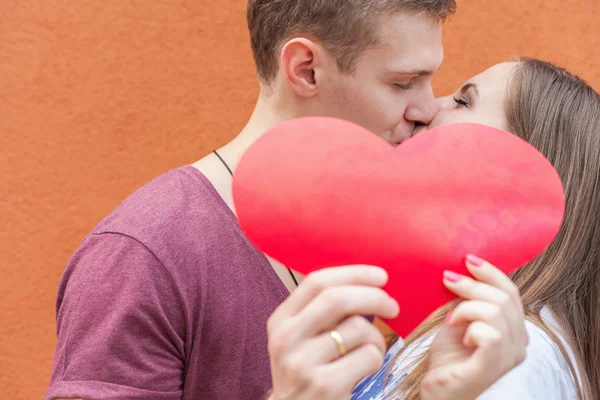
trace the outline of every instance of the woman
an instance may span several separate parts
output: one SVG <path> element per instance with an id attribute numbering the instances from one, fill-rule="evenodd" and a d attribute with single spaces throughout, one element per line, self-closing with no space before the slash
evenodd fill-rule
<path id="1" fill-rule="evenodd" d="M 399 342 L 386 355 L 387 366 L 378 373 L 364 380 L 354 391 L 352 399 L 390 398 L 411 399 L 570 399 L 597 400 L 600 396 L 600 236 L 597 219 L 600 214 L 600 96 L 578 78 L 550 64 L 523 58 L 517 62 L 500 64 L 472 79 L 453 96 L 440 99 L 442 109 L 431 126 L 460 122 L 477 122 L 509 130 L 536 146 L 553 164 L 562 178 L 566 190 L 567 206 L 564 224 L 552 245 L 534 261 L 512 275 L 513 283 L 492 266 L 472 257 L 468 269 L 479 282 L 467 278 L 444 280 L 445 285 L 465 301 L 443 307 L 409 337 L 401 351 Z M 347 398 L 349 386 L 380 364 L 383 344 L 381 336 L 358 315 L 371 313 L 388 319 L 398 314 L 397 305 L 379 289 L 385 280 L 380 270 L 356 267 L 321 271 L 308 278 L 277 311 L 269 323 L 269 340 L 274 385 L 272 399 Z M 530 341 L 526 360 L 512 371 L 508 371 L 522 360 L 527 335 L 523 331 L 523 298 Z"/>
<path id="2" fill-rule="evenodd" d="M 455 94 L 439 100 L 442 108 L 430 127 L 457 122 L 477 122 L 505 129 L 528 141 L 547 157 L 557 170 L 564 184 L 567 202 L 565 220 L 557 237 L 545 252 L 510 277 L 520 290 L 525 310 L 530 341 L 526 360 L 483 393 L 479 399 L 571 399 L 600 400 L 600 173 L 600 95 L 578 78 L 551 64 L 531 59 L 523 59 L 516 62 L 500 64 L 473 78 Z M 476 305 L 463 303 L 450 312 L 454 305 L 445 306 L 417 329 L 403 344 L 397 343 L 388 353 L 386 366 L 377 374 L 363 381 L 353 392 L 352 400 L 395 398 L 416 400 L 427 383 L 427 372 L 438 352 L 442 351 L 447 331 L 455 331 L 459 336 L 464 328 L 455 314 L 468 312 L 474 315 L 484 312 L 490 306 L 482 303 Z"/>

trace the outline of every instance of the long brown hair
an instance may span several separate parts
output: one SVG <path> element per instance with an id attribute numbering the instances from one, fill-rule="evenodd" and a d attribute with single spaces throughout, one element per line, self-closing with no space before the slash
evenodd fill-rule
<path id="1" fill-rule="evenodd" d="M 563 345 L 553 332 L 545 325 L 540 316 L 541 307 L 549 307 L 558 321 L 567 341 L 575 356 L 574 362 L 581 373 L 581 385 L 577 384 L 580 400 L 600 400 L 600 95 L 578 77 L 547 62 L 520 58 L 509 82 L 505 110 L 510 131 L 532 144 L 551 162 L 561 177 L 566 193 L 566 212 L 563 224 L 556 238 L 547 250 L 530 263 L 510 276 L 520 290 L 527 318 L 546 332 L 558 346 L 568 363 L 577 383 L 577 373 Z M 419 398 L 420 386 L 427 371 L 428 355 L 424 354 L 409 366 L 410 373 L 392 393 L 390 397 L 415 400 Z M 439 328 L 450 309 L 448 305 L 441 308 L 415 330 L 406 340 L 404 346 L 390 365 L 394 364 L 410 344 Z"/>

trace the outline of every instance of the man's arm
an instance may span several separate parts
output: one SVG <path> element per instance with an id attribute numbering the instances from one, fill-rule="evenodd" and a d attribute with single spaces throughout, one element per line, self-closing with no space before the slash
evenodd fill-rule
<path id="1" fill-rule="evenodd" d="M 176 287 L 162 264 L 145 246 L 130 237 L 111 233 L 93 235 L 84 241 L 68 265 L 61 282 L 57 303 L 57 324 L 58 340 L 52 377 L 46 399 L 78 399 L 129 398 L 170 400 L 181 398 L 183 382 L 184 317 Z"/>

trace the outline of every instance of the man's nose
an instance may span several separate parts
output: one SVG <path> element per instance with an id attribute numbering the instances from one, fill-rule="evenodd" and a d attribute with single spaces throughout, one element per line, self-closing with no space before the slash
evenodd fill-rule
<path id="1" fill-rule="evenodd" d="M 422 125 L 429 125 L 439 110 L 440 106 L 434 97 L 431 87 L 429 87 L 422 95 L 414 99 L 412 104 L 407 107 L 405 115 L 406 120 Z"/>

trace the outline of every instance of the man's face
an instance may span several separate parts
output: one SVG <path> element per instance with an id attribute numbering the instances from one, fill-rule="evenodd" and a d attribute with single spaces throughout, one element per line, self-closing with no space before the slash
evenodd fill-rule
<path id="1" fill-rule="evenodd" d="M 341 73 L 335 68 L 330 68 L 320 83 L 319 106 L 323 114 L 348 120 L 363 126 L 390 143 L 396 145 L 409 138 L 416 124 L 429 124 L 436 113 L 437 108 L 432 91 L 431 82 L 432 76 L 439 68 L 443 60 L 442 27 L 440 23 L 425 15 L 395 14 L 381 21 L 378 34 L 379 43 L 361 54 L 357 62 L 356 71 L 352 74 Z"/>

